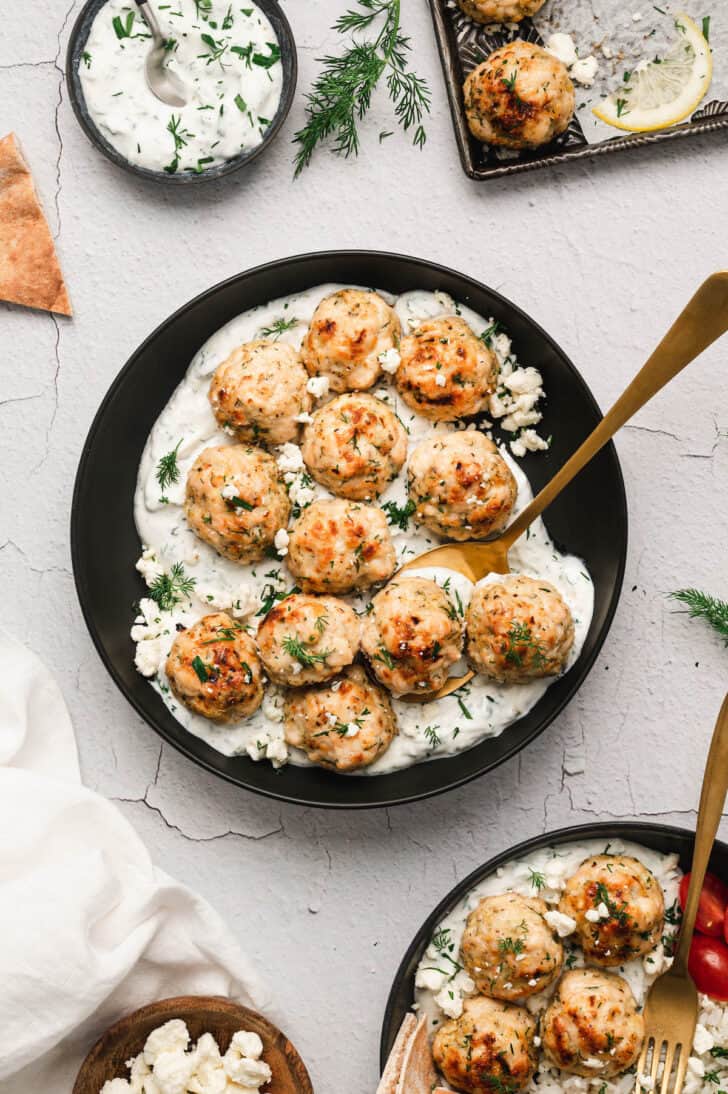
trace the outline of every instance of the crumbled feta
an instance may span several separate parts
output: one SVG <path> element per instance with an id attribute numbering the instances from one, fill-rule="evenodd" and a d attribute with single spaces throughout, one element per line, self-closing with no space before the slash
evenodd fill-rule
<path id="1" fill-rule="evenodd" d="M 162 645 L 160 639 L 150 639 L 137 642 L 134 659 L 136 670 L 144 677 L 151 678 L 157 675 L 163 655 Z"/>
<path id="2" fill-rule="evenodd" d="M 435 378 L 435 382 L 436 386 L 441 387 L 445 387 L 447 382 L 445 375 L 440 371 Z"/>
<path id="3" fill-rule="evenodd" d="M 230 1079 L 246 1088 L 257 1089 L 271 1080 L 273 1074 L 268 1064 L 260 1058 L 262 1053 L 263 1046 L 259 1038 L 254 1034 L 245 1035 L 235 1034 L 226 1053 L 223 1058 L 223 1066 Z"/>
<path id="4" fill-rule="evenodd" d="M 401 362 L 401 357 L 399 352 L 395 347 L 391 347 L 378 355 L 378 360 L 384 372 L 390 374 L 395 374 Z"/>
<path id="5" fill-rule="evenodd" d="M 639 1074 L 637 1078 L 638 1083 L 641 1088 L 646 1091 L 651 1091 L 655 1089 L 655 1082 L 650 1075 L 643 1074 Z"/>
<path id="6" fill-rule="evenodd" d="M 699 1078 L 703 1078 L 705 1074 L 705 1065 L 699 1058 L 692 1056 L 688 1059 L 688 1071 L 693 1075 Z"/>
<path id="7" fill-rule="evenodd" d="M 274 768 L 278 769 L 288 763 L 289 759 L 289 752 L 285 741 L 282 737 L 271 740 L 266 749 L 266 759 L 272 762 Z"/>
<path id="8" fill-rule="evenodd" d="M 316 376 L 308 379 L 306 387 L 308 392 L 316 398 L 322 398 L 329 392 L 329 378 L 325 376 Z"/>
<path id="9" fill-rule="evenodd" d="M 257 1060 L 261 1058 L 263 1051 L 263 1043 L 257 1032 L 239 1031 L 233 1035 L 231 1043 L 239 1052 L 242 1055 Z"/>
<path id="10" fill-rule="evenodd" d="M 291 481 L 289 485 L 289 498 L 293 505 L 304 508 L 311 504 L 317 494 L 311 486 L 307 484 L 307 480 L 303 476 L 296 477 L 291 475 Z"/>
<path id="11" fill-rule="evenodd" d="M 415 979 L 415 984 L 416 988 L 438 992 L 441 988 L 444 981 L 446 979 L 445 974 L 434 968 L 422 968 L 417 971 Z"/>
<path id="12" fill-rule="evenodd" d="M 561 938 L 566 937 L 575 932 L 577 925 L 576 920 L 569 916 L 556 910 L 550 910 L 544 913 L 544 918 L 547 923 L 556 933 Z"/>
<path id="13" fill-rule="evenodd" d="M 146 1040 L 143 1051 L 143 1057 L 146 1064 L 152 1067 L 161 1053 L 166 1052 L 172 1052 L 178 1050 L 185 1051 L 189 1043 L 190 1037 L 186 1024 L 181 1019 L 173 1019 L 152 1031 Z"/>
<path id="14" fill-rule="evenodd" d="M 144 546 L 140 557 L 136 564 L 136 569 L 142 576 L 148 587 L 152 585 L 164 572 L 164 567 L 157 559 L 155 551 L 151 548 Z"/>
<path id="15" fill-rule="evenodd" d="M 124 1094 L 132 1091 L 132 1087 L 126 1079 L 115 1078 L 104 1083 L 102 1088 L 100 1094 Z"/>
<path id="16" fill-rule="evenodd" d="M 586 920 L 592 923 L 598 923 L 602 917 L 601 916 L 599 910 L 595 908 L 590 908 L 585 912 L 585 916 Z"/>
<path id="17" fill-rule="evenodd" d="M 237 619 L 245 618 L 258 609 L 259 603 L 257 591 L 254 585 L 248 582 L 243 582 L 237 589 L 231 607 L 233 617 Z"/>
<path id="18" fill-rule="evenodd" d="M 525 456 L 527 452 L 543 451 L 549 448 L 548 442 L 543 438 L 533 429 L 529 428 L 522 431 L 517 438 L 510 442 L 509 446 L 513 454 L 517 457 L 521 457 Z"/>
<path id="19" fill-rule="evenodd" d="M 289 534 L 285 528 L 281 528 L 276 533 L 274 539 L 274 545 L 277 552 L 280 557 L 284 557 L 288 554 Z"/>
<path id="20" fill-rule="evenodd" d="M 282 723 L 284 716 L 283 709 L 284 701 L 283 694 L 280 690 L 270 689 L 265 694 L 261 708 L 264 715 L 269 721 L 276 723 Z"/>
<path id="21" fill-rule="evenodd" d="M 519 395 L 530 393 L 538 393 L 539 397 L 543 395 L 542 380 L 541 373 L 535 368 L 530 366 L 525 368 L 519 367 L 503 379 L 503 385 L 514 394 Z"/>
<path id="22" fill-rule="evenodd" d="M 174 1050 L 160 1052 L 153 1066 L 153 1074 L 161 1094 L 187 1094 L 188 1084 L 194 1069 L 194 1057 L 183 1049 L 179 1048 Z"/>
<path id="23" fill-rule="evenodd" d="M 307 424 L 313 421 L 312 416 L 307 412 L 303 412 L 295 416 L 294 420 L 298 423 L 303 424 Z"/>
<path id="24" fill-rule="evenodd" d="M 578 57 L 575 44 L 572 37 L 568 34 L 564 33 L 554 33 L 547 39 L 545 47 L 547 51 L 557 58 L 568 68 L 576 62 Z"/>
<path id="25" fill-rule="evenodd" d="M 226 500 L 231 500 L 239 495 L 239 489 L 235 483 L 231 482 L 224 485 L 221 491 L 221 496 Z"/>
<path id="26" fill-rule="evenodd" d="M 599 67 L 597 59 L 592 54 L 584 58 L 579 58 L 570 68 L 569 73 L 572 79 L 583 86 L 588 87 L 593 86 Z"/>
<path id="27" fill-rule="evenodd" d="M 277 460 L 279 468 L 284 472 L 298 472 L 304 468 L 304 463 L 300 447 L 292 443 L 285 443 L 281 448 Z"/>
<path id="28" fill-rule="evenodd" d="M 598 905 L 597 909 L 600 919 L 606 920 L 610 917 L 610 913 L 606 903 L 602 901 Z"/>
<path id="29" fill-rule="evenodd" d="M 345 735 L 346 738 L 354 738 L 359 734 L 360 730 L 360 726 L 355 722 L 347 723 Z"/>
<path id="30" fill-rule="evenodd" d="M 241 1030 L 234 1034 L 228 1050 L 223 1057 L 214 1036 L 208 1033 L 201 1035 L 196 1045 L 188 1050 L 189 1036 L 185 1022 L 175 1019 L 153 1031 L 148 1038 L 142 1054 L 127 1062 L 131 1080 L 115 1079 L 105 1083 L 101 1094 L 214 1094 L 259 1094 L 259 1088 L 270 1082 L 273 1076 L 269 1066 L 262 1058 L 263 1044 L 257 1033 Z"/>
<path id="31" fill-rule="evenodd" d="M 693 1043 L 693 1048 L 697 1055 L 701 1056 L 713 1049 L 715 1045 L 715 1040 L 711 1033 L 707 1030 L 703 1024 L 698 1023 L 696 1027 Z"/>

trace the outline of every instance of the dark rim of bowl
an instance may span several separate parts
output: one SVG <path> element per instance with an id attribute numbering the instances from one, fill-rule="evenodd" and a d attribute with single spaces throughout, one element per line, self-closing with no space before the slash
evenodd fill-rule
<path id="1" fill-rule="evenodd" d="M 117 673 L 112 659 L 101 640 L 92 615 L 88 607 L 89 602 L 81 560 L 81 546 L 83 535 L 78 516 L 86 469 L 97 432 L 102 428 L 107 407 L 138 358 L 163 330 L 175 323 L 179 316 L 225 287 L 265 271 L 269 272 L 296 263 L 304 265 L 310 261 L 331 259 L 353 261 L 363 257 L 387 262 L 391 259 L 411 263 L 456 279 L 490 295 L 514 312 L 555 348 L 561 361 L 584 388 L 584 395 L 600 418 L 601 411 L 591 391 L 574 364 L 552 337 L 522 309 L 501 294 L 473 278 L 440 264 L 416 257 L 372 250 L 334 250 L 305 253 L 264 263 L 232 276 L 204 291 L 184 304 L 165 320 L 139 345 L 111 383 L 95 415 L 84 443 L 75 478 L 70 520 L 72 566 L 77 594 L 86 624 L 99 656 L 117 687 L 139 716 L 166 742 L 198 766 L 238 787 L 287 804 L 326 809 L 356 810 L 391 807 L 413 803 L 452 791 L 493 770 L 509 760 L 544 732 L 568 705 L 588 675 L 609 633 L 620 598 L 626 565 L 628 542 L 628 510 L 623 474 L 615 451 L 615 471 L 620 503 L 614 520 L 625 528 L 624 542 L 617 562 L 617 572 L 613 591 L 600 631 L 595 637 L 593 649 L 587 654 L 582 653 L 570 670 L 574 681 L 572 689 L 523 741 L 516 741 L 495 760 L 476 766 L 465 774 L 445 780 L 442 786 L 384 800 L 357 802 L 321 801 L 244 783 L 199 755 L 183 740 L 173 740 L 147 713 Z M 376 777 L 360 776 L 371 781 Z"/>
<path id="2" fill-rule="evenodd" d="M 290 24 L 278 0 L 254 0 L 272 23 L 281 47 L 284 76 L 280 99 L 276 113 L 260 144 L 251 150 L 200 173 L 189 171 L 171 174 L 134 165 L 123 156 L 102 134 L 92 119 L 88 111 L 79 73 L 83 50 L 94 19 L 108 0 L 87 0 L 76 19 L 69 40 L 66 57 L 66 79 L 73 111 L 83 131 L 94 146 L 117 166 L 136 176 L 156 183 L 178 186 L 218 180 L 239 170 L 254 160 L 268 148 L 282 127 L 291 109 L 297 84 L 298 66 L 296 43 Z"/>
<path id="3" fill-rule="evenodd" d="M 645 837 L 654 836 L 692 844 L 695 838 L 694 831 L 672 825 L 657 824 L 641 821 L 606 821 L 561 828 L 528 839 L 499 853 L 474 870 L 450 890 L 427 917 L 417 931 L 398 967 L 391 986 L 384 1015 L 380 1040 L 380 1069 L 384 1070 L 390 1049 L 395 1019 L 395 1013 L 399 1008 L 397 996 L 400 984 L 413 978 L 410 973 L 415 957 L 424 951 L 434 928 L 465 896 L 473 888 L 508 862 L 549 846 L 601 838 L 626 840 L 646 846 Z M 728 857 L 728 844 L 716 838 L 713 850 Z"/>

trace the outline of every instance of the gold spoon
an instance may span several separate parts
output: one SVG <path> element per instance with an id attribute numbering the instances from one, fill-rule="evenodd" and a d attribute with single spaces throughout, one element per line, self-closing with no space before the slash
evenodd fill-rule
<path id="1" fill-rule="evenodd" d="M 728 330 L 728 270 L 712 274 L 694 295 L 638 374 L 592 433 L 550 481 L 502 534 L 485 542 L 452 543 L 428 551 L 404 565 L 399 572 L 430 565 L 449 568 L 476 582 L 489 573 L 509 573 L 508 551 L 581 470 L 590 461 L 627 421 L 696 357 Z M 474 677 L 471 671 L 461 677 L 451 677 L 439 691 L 400 697 L 405 701 L 426 702 L 441 698 L 460 688 Z"/>

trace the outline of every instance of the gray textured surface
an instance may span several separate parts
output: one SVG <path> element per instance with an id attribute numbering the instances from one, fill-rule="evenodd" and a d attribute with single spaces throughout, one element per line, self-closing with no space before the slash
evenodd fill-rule
<path id="1" fill-rule="evenodd" d="M 0 47 L 0 133 L 15 128 L 29 157 L 55 233 L 77 314 L 72 323 L 0 306 L 3 466 L 0 542 L 4 624 L 40 654 L 57 675 L 74 715 L 86 783 L 118 801 L 161 865 L 214 901 L 274 986 L 283 1023 L 310 1064 L 317 1091 L 372 1094 L 376 1084 L 379 1026 L 392 974 L 412 934 L 432 905 L 458 878 L 508 843 L 566 823 L 637 815 L 692 824 L 704 752 L 726 683 L 727 653 L 708 631 L 671 612 L 664 592 L 691 582 L 728 594 L 726 487 L 728 483 L 728 342 L 694 365 L 619 440 L 631 512 L 631 542 L 624 593 L 610 637 L 596 667 L 571 708 L 534 746 L 492 776 L 435 802 L 385 813 L 333 815 L 277 806 L 219 783 L 170 751 L 135 717 L 106 676 L 82 622 L 71 577 L 67 531 L 73 477 L 86 430 L 108 385 L 131 351 L 168 313 L 209 285 L 255 263 L 310 249 L 351 245 L 399 250 L 450 264 L 491 284 L 532 313 L 561 343 L 583 371 L 603 407 L 610 403 L 704 275 L 728 262 L 728 151 L 724 135 L 483 186 L 469 183 L 459 170 L 425 0 L 410 0 L 405 14 L 419 68 L 431 78 L 435 101 L 422 154 L 395 135 L 379 147 L 377 133 L 391 125 L 379 100 L 358 162 L 342 162 L 323 154 L 296 184 L 291 181 L 289 138 L 302 119 L 301 97 L 273 151 L 247 172 L 213 189 L 174 194 L 134 181 L 100 158 L 77 127 L 66 98 L 60 66 L 75 5 L 35 0 L 31 20 L 25 3 L 6 6 Z M 308 87 L 319 55 L 335 38 L 326 29 L 344 1 L 286 2 L 300 45 L 301 91 Z"/>

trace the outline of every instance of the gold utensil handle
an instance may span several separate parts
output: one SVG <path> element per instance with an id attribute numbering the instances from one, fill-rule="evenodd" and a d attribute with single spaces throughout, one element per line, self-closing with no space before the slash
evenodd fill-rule
<path id="1" fill-rule="evenodd" d="M 698 355 L 728 330 L 728 270 L 714 274 L 703 283 L 635 378 L 588 438 L 504 533 L 502 539 L 509 548 L 624 424 Z"/>
<path id="2" fill-rule="evenodd" d="M 698 814 L 689 889 L 679 938 L 678 947 L 672 971 L 678 975 L 685 975 L 700 896 L 711 853 L 722 815 L 728 788 L 728 696 L 725 697 L 714 730 L 705 770 Z"/>

